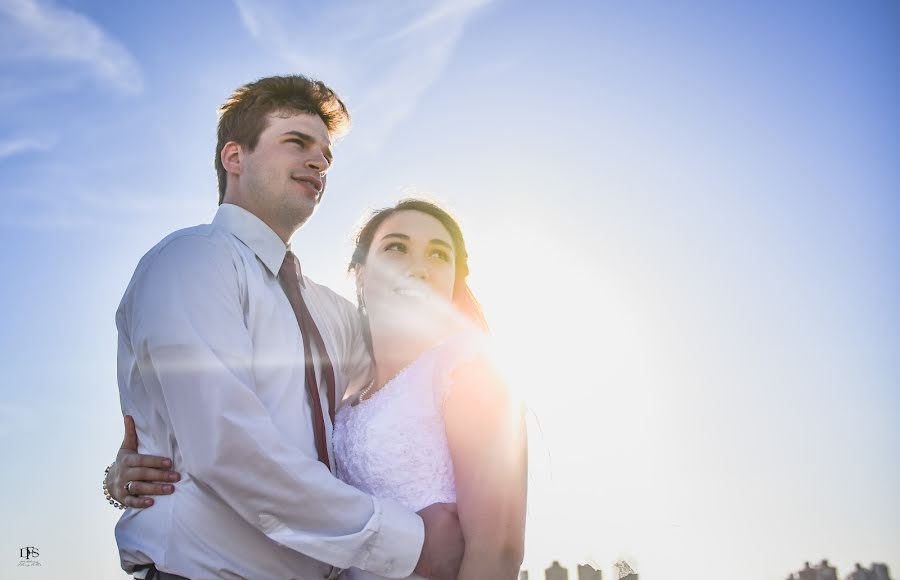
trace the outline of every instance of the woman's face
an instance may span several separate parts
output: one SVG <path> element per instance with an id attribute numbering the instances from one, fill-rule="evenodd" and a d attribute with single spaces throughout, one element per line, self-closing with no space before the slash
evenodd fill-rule
<path id="1" fill-rule="evenodd" d="M 436 218 L 416 210 L 404 210 L 392 214 L 376 230 L 365 264 L 358 271 L 357 284 L 372 322 L 389 320 L 392 326 L 403 324 L 414 327 L 424 322 L 423 318 L 434 319 L 431 315 L 445 312 L 452 301 L 455 281 L 455 251 L 450 233 Z"/>

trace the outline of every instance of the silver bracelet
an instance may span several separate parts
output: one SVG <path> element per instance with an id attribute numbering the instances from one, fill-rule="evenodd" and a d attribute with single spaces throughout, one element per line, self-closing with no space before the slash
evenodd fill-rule
<path id="1" fill-rule="evenodd" d="M 104 474 L 102 485 L 103 492 L 105 497 L 112 506 L 118 509 L 122 510 L 126 509 L 126 506 L 120 503 L 112 497 L 108 489 L 107 484 L 107 479 L 109 470 L 115 465 L 115 461 L 105 469 Z"/>

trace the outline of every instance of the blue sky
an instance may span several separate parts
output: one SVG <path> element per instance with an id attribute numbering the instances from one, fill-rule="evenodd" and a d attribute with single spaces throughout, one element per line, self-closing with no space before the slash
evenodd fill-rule
<path id="1" fill-rule="evenodd" d="M 0 0 L 0 237 L 4 323 L 0 329 L 0 442 L 6 469 L 0 536 L 2 577 L 55 578 L 68 564 L 120 579 L 111 529 L 118 514 L 102 502 L 98 483 L 121 438 L 115 375 L 115 308 L 139 257 L 168 231 L 210 220 L 215 208 L 215 109 L 234 87 L 265 75 L 300 72 L 324 79 L 344 97 L 354 116 L 354 130 L 335 148 L 336 160 L 322 207 L 294 241 L 308 274 L 352 298 L 345 269 L 353 229 L 367 210 L 409 195 L 429 195 L 455 210 L 469 239 L 473 287 L 483 302 L 512 381 L 532 409 L 533 472 L 526 565 L 534 577 L 555 558 L 568 565 L 590 560 L 612 578 L 612 561 L 627 556 L 646 580 L 712 579 L 781 580 L 808 560 L 831 559 L 845 575 L 855 562 L 885 561 L 900 575 L 900 245 L 900 111 L 900 7 L 894 2 L 573 2 L 562 5 L 507 1 L 298 3 L 273 1 L 120 3 Z M 19 547 L 38 546 L 42 568 L 17 569 Z"/>

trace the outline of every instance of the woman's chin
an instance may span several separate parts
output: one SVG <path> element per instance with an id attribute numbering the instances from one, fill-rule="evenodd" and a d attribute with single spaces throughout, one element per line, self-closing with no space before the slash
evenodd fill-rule
<path id="1" fill-rule="evenodd" d="M 379 330 L 373 329 L 373 336 L 380 336 L 395 343 L 409 343 L 420 345 L 429 346 L 445 339 L 452 334 L 454 325 L 444 316 L 419 316 L 406 315 L 386 319 Z"/>

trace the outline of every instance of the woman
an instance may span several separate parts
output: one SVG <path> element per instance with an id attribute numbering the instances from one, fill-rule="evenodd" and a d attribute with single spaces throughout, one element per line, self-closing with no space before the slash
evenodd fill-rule
<path id="1" fill-rule="evenodd" d="M 357 394 L 344 401 L 336 416 L 333 441 L 338 474 L 341 479 L 373 495 L 395 499 L 414 511 L 436 502 L 456 502 L 466 548 L 458 578 L 516 578 L 523 555 L 526 485 L 526 451 L 523 415 L 483 353 L 481 332 L 486 326 L 479 307 L 465 281 L 468 271 L 465 243 L 458 224 L 444 209 L 423 200 L 406 200 L 374 214 L 360 232 L 349 270 L 355 273 L 359 308 L 367 344 L 374 362 L 374 380 Z M 173 493 L 175 486 L 156 482 L 174 481 L 167 459 L 137 455 L 133 426 L 126 417 L 126 441 L 109 476 L 111 492 L 124 489 L 124 483 L 132 480 L 130 496 L 114 498 L 135 508 L 152 505 L 151 498 L 136 496 Z M 347 572 L 354 579 L 380 578 L 359 569 Z"/>

